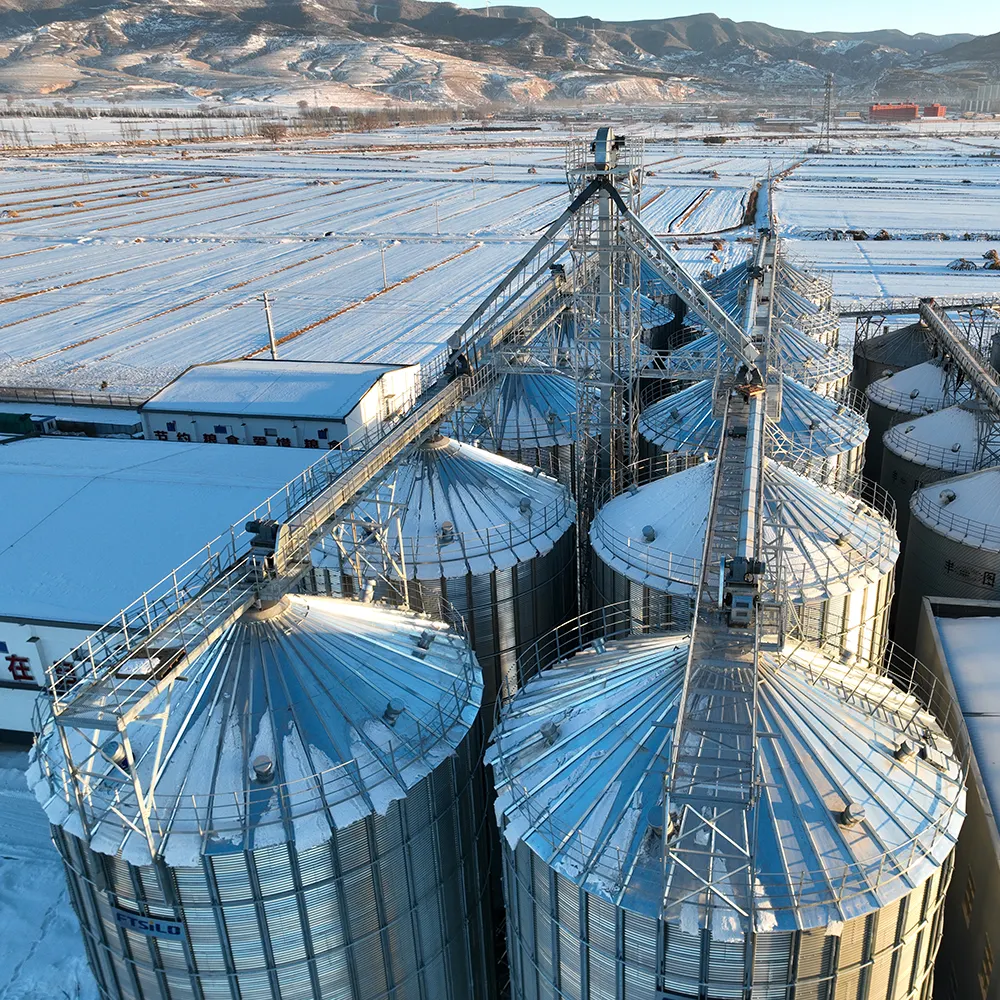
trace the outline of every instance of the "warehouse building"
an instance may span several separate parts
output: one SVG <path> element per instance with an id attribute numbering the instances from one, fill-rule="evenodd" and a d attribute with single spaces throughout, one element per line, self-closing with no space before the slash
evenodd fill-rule
<path id="1" fill-rule="evenodd" d="M 162 441 L 241 444 L 322 449 L 337 448 L 345 438 L 364 429 L 375 430 L 409 409 L 419 392 L 419 366 L 361 363 L 242 360 L 193 366 L 149 400 L 141 409 L 145 437 Z"/>
<path id="2" fill-rule="evenodd" d="M 997 651 L 1000 647 L 1000 603 L 956 598 L 928 597 L 922 601 L 916 651 L 918 658 L 931 667 L 937 680 L 948 687 L 962 710 L 974 754 L 968 774 L 967 817 L 957 844 L 953 881 L 945 903 L 945 921 L 937 975 L 939 1000 L 1000 999 L 1000 974 L 994 971 L 996 953 L 1000 946 L 1000 847 L 997 818 L 1000 807 L 1000 688 L 996 683 Z"/>
<path id="3" fill-rule="evenodd" d="M 262 452 L 245 449 L 122 440 L 34 437 L 0 446 L 0 473 L 4 494 L 4 514 L 0 525 L 0 740 L 29 734 L 33 704 L 43 685 L 46 669 L 59 662 L 84 639 L 244 515 L 303 472 L 309 458 L 299 450 Z"/>

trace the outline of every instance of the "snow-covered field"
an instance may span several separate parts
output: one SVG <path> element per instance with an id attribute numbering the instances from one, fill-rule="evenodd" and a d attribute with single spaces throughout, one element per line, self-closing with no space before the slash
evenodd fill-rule
<path id="1" fill-rule="evenodd" d="M 0 937 L 0 997 L 4 1000 L 97 1000 L 97 988 L 87 965 L 78 924 L 69 900 L 61 862 L 49 836 L 48 824 L 40 806 L 29 792 L 24 777 L 28 753 L 18 750 L 0 750 Z"/>
<path id="2" fill-rule="evenodd" d="M 441 353 L 448 337 L 565 206 L 564 146 L 574 128 L 546 125 L 541 131 L 457 133 L 441 125 L 270 146 L 238 140 L 7 157 L 0 181 L 0 382 L 151 393 L 195 362 L 260 355 L 268 348 L 261 293 L 269 290 L 280 353 L 285 359 L 421 362 Z M 985 254 L 1000 244 L 979 234 L 1000 234 L 1000 162 L 998 141 L 975 133 L 939 137 L 901 129 L 895 139 L 859 135 L 849 140 L 855 155 L 814 156 L 807 151 L 815 136 L 764 140 L 738 128 L 724 147 L 706 147 L 699 138 L 718 127 L 705 123 L 685 133 L 671 126 L 639 125 L 625 130 L 646 137 L 643 219 L 671 242 L 694 274 L 718 270 L 745 257 L 750 229 L 743 225 L 753 188 L 770 174 L 781 176 L 774 199 L 780 231 L 793 259 L 831 275 L 841 305 L 899 296 L 1000 294 L 1000 272 L 982 269 Z M 0 927 L 16 929 L 0 936 L 0 1000 L 92 1000 L 96 996 L 43 815 L 23 785 L 24 753 L 0 751 Z M 825 240 L 819 234 L 849 228 L 891 232 L 893 240 Z M 976 271 L 954 271 L 947 266 L 958 257 L 977 262 Z M 118 141 L 109 127 L 91 141 Z"/>

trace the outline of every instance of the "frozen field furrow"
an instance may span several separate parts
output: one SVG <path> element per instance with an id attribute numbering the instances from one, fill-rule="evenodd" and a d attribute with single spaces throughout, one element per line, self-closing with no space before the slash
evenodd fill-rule
<path id="1" fill-rule="evenodd" d="M 183 260 L 149 253 L 150 243 L 85 248 L 106 259 L 106 250 L 120 251 L 120 272 L 97 293 L 59 287 L 6 305 L 0 375 L 7 384 L 55 383 L 94 388 L 104 381 L 114 391 L 153 390 L 196 362 L 251 355 L 266 350 L 267 341 L 260 292 L 273 291 L 273 317 L 282 356 L 350 360 L 399 352 L 401 360 L 421 360 L 438 351 L 457 325 L 524 250 L 519 244 L 483 244 L 467 240 L 417 242 L 385 246 L 385 289 L 379 243 L 167 244 L 186 248 Z M 134 253 L 142 259 L 134 278 L 128 265 Z"/>

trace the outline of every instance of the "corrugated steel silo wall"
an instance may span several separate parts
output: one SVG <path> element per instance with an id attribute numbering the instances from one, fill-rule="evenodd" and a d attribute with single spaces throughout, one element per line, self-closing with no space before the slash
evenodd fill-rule
<path id="1" fill-rule="evenodd" d="M 869 433 L 865 447 L 865 476 L 879 483 L 884 450 L 883 436 L 890 427 L 906 419 L 912 418 L 913 414 L 905 413 L 885 407 L 874 402 L 870 402 L 867 414 Z"/>
<path id="2" fill-rule="evenodd" d="M 286 843 L 203 857 L 201 867 L 136 866 L 90 851 L 83 841 L 56 827 L 52 832 L 64 860 L 72 902 L 81 922 L 88 955 L 103 998 L 114 1000 L 396 1000 L 439 997 L 454 1000 L 496 996 L 488 843 L 486 830 L 488 792 L 480 760 L 484 733 L 479 721 L 456 751 L 382 816 L 372 816 L 337 831 L 330 841 L 301 851 Z M 151 938 L 117 925 L 112 908 L 182 922 L 187 938 L 179 941 Z"/>
<path id="3" fill-rule="evenodd" d="M 894 592 L 894 570 L 876 582 L 836 598 L 799 605 L 801 620 L 801 638 L 838 655 L 846 651 L 873 665 L 881 663 L 888 639 L 889 614 Z M 592 599 L 595 607 L 628 602 L 634 619 L 643 627 L 689 629 L 693 605 L 693 597 L 667 595 L 631 581 L 606 565 L 594 553 L 591 567 Z"/>
<path id="4" fill-rule="evenodd" d="M 918 517 L 911 517 L 900 579 L 895 640 L 908 650 L 913 652 L 921 601 L 924 596 L 953 597 L 996 601 L 1000 599 L 1000 553 L 951 539 L 924 524 Z"/>
<path id="5" fill-rule="evenodd" d="M 546 864 L 522 843 L 514 850 L 504 843 L 504 890 L 508 916 L 507 938 L 512 1000 L 653 1000 L 658 997 L 717 1000 L 742 996 L 743 945 L 712 940 L 705 932 L 685 933 L 679 928 L 621 908 L 587 892 Z M 754 944 L 753 997 L 765 1000 L 930 1000 L 933 984 L 933 965 L 941 935 L 944 897 L 951 874 L 951 856 L 944 866 L 912 891 L 881 910 L 846 921 L 840 926 L 801 932 L 758 932 Z"/>
<path id="6" fill-rule="evenodd" d="M 524 465 L 540 468 L 542 472 L 558 481 L 569 489 L 573 489 L 573 472 L 576 448 L 573 444 L 539 447 L 524 445 L 514 450 L 500 450 L 498 454 Z"/>
<path id="7" fill-rule="evenodd" d="M 910 520 L 910 512 L 909 501 L 914 491 L 922 486 L 952 477 L 958 473 L 933 468 L 910 461 L 898 455 L 891 449 L 883 445 L 880 484 L 892 497 L 895 504 L 897 534 L 903 544 L 906 543 Z"/>

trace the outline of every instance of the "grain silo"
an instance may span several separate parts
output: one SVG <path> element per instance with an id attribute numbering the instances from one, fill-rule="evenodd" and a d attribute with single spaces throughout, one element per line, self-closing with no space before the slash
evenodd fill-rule
<path id="1" fill-rule="evenodd" d="M 897 514 L 897 531 L 901 540 L 905 543 L 909 522 L 909 500 L 914 489 L 972 471 L 977 467 L 977 454 L 979 450 L 979 423 L 982 418 L 982 405 L 977 401 L 965 401 L 959 404 L 894 425 L 884 433 L 880 480 L 882 487 L 894 498 Z"/>
<path id="2" fill-rule="evenodd" d="M 935 353 L 932 339 L 927 328 L 922 323 L 912 323 L 893 330 L 888 329 L 871 336 L 856 336 L 854 347 L 854 370 L 851 383 L 859 392 L 864 392 L 870 384 L 882 377 L 931 360 Z"/>
<path id="3" fill-rule="evenodd" d="M 803 333 L 832 348 L 837 348 L 839 343 L 840 317 L 828 308 L 817 305 L 793 286 L 781 282 L 776 284 L 774 294 L 774 312 L 778 318 Z"/>
<path id="4" fill-rule="evenodd" d="M 778 351 L 777 369 L 784 375 L 796 379 L 815 391 L 825 394 L 835 394 L 847 385 L 851 372 L 851 359 L 848 355 L 822 344 L 787 324 L 777 323 Z M 670 354 L 674 366 L 694 365 L 707 370 L 728 352 L 717 334 L 709 332 Z"/>
<path id="5" fill-rule="evenodd" d="M 879 662 L 886 640 L 889 608 L 893 594 L 894 566 L 900 549 L 891 523 L 858 499 L 819 484 L 770 459 L 764 469 L 764 530 L 769 576 L 781 579 L 799 618 L 794 632 L 807 640 L 834 650 L 850 652 L 867 662 Z M 711 503 L 715 462 L 708 462 L 627 491 L 604 504 L 591 522 L 590 537 L 593 550 L 592 577 L 596 605 L 628 602 L 636 619 L 655 627 L 685 626 L 690 620 Z"/>
<path id="6" fill-rule="evenodd" d="M 567 488 L 542 473 L 485 450 L 439 435 L 397 462 L 379 486 L 377 495 L 360 501 L 351 522 L 343 525 L 312 556 L 318 575 L 325 575 L 324 589 L 347 596 L 364 593 L 369 566 L 394 579 L 395 600 L 403 596 L 403 577 L 410 607 L 447 620 L 461 615 L 483 671 L 487 711 L 491 713 L 500 686 L 516 687 L 516 653 L 572 615 L 575 602 L 575 504 Z M 391 564 L 382 563 L 383 547 L 391 554 Z"/>
<path id="7" fill-rule="evenodd" d="M 820 481 L 835 484 L 850 484 L 860 474 L 868 428 L 863 415 L 829 397 L 814 392 L 801 383 L 787 377 L 782 380 L 780 418 L 771 426 L 770 453 L 795 465 L 796 469 Z M 704 380 L 648 406 L 640 413 L 638 425 L 645 458 L 664 456 L 660 463 L 671 471 L 685 467 L 705 455 L 715 456 L 720 442 L 722 419 L 713 409 L 714 381 Z"/>
<path id="8" fill-rule="evenodd" d="M 761 652 L 756 722 L 758 774 L 752 877 L 715 869 L 696 893 L 671 851 L 682 818 L 665 815 L 664 796 L 689 647 L 687 637 L 657 635 L 602 641 L 538 675 L 506 706 L 487 758 L 493 769 L 503 846 L 512 1000 L 650 998 L 862 998 L 866 1000 L 929 1000 L 944 897 L 951 875 L 953 848 L 964 817 L 964 755 L 952 747 L 962 721 L 939 691 L 935 706 L 947 708 L 947 734 L 917 700 L 877 674 L 803 648 Z M 700 842 L 709 853 L 717 825 L 706 815 Z"/>
<path id="9" fill-rule="evenodd" d="M 336 599 L 293 596 L 246 614 L 184 668 L 183 677 L 156 694 L 148 709 L 150 723 L 165 711 L 164 725 L 131 723 L 128 756 L 114 731 L 92 745 L 78 729 L 61 729 L 49 718 L 37 743 L 29 777 L 52 825 L 96 979 L 106 1000 L 174 1000 L 178 997 L 277 1000 L 495 996 L 486 815 L 488 791 L 480 759 L 483 737 L 481 673 L 465 640 L 446 626 L 424 617 Z M 87 761 L 86 774 L 68 774 L 59 733 L 69 734 L 73 759 Z M 148 836 L 132 781 L 142 786 L 152 810 Z M 87 808 L 78 813 L 74 791 Z"/>
<path id="10" fill-rule="evenodd" d="M 577 410 L 576 384 L 570 376 L 556 369 L 524 366 L 504 374 L 475 416 L 473 432 L 483 445 L 517 462 L 538 468 L 567 486 L 571 486 L 575 449 Z"/>
<path id="11" fill-rule="evenodd" d="M 925 596 L 955 597 L 988 600 L 1000 600 L 1000 504 L 1000 467 L 991 467 L 923 487 L 914 491 L 910 500 L 910 518 L 906 549 L 902 566 L 896 622 L 896 640 L 912 650 L 921 599 Z"/>
<path id="12" fill-rule="evenodd" d="M 952 366 L 941 359 L 936 358 L 878 379 L 870 384 L 865 392 L 869 399 L 868 420 L 870 432 L 866 449 L 866 471 L 870 478 L 878 480 L 882 462 L 883 435 L 893 424 L 939 410 L 969 396 L 968 388 L 956 386 L 956 374 Z"/>

